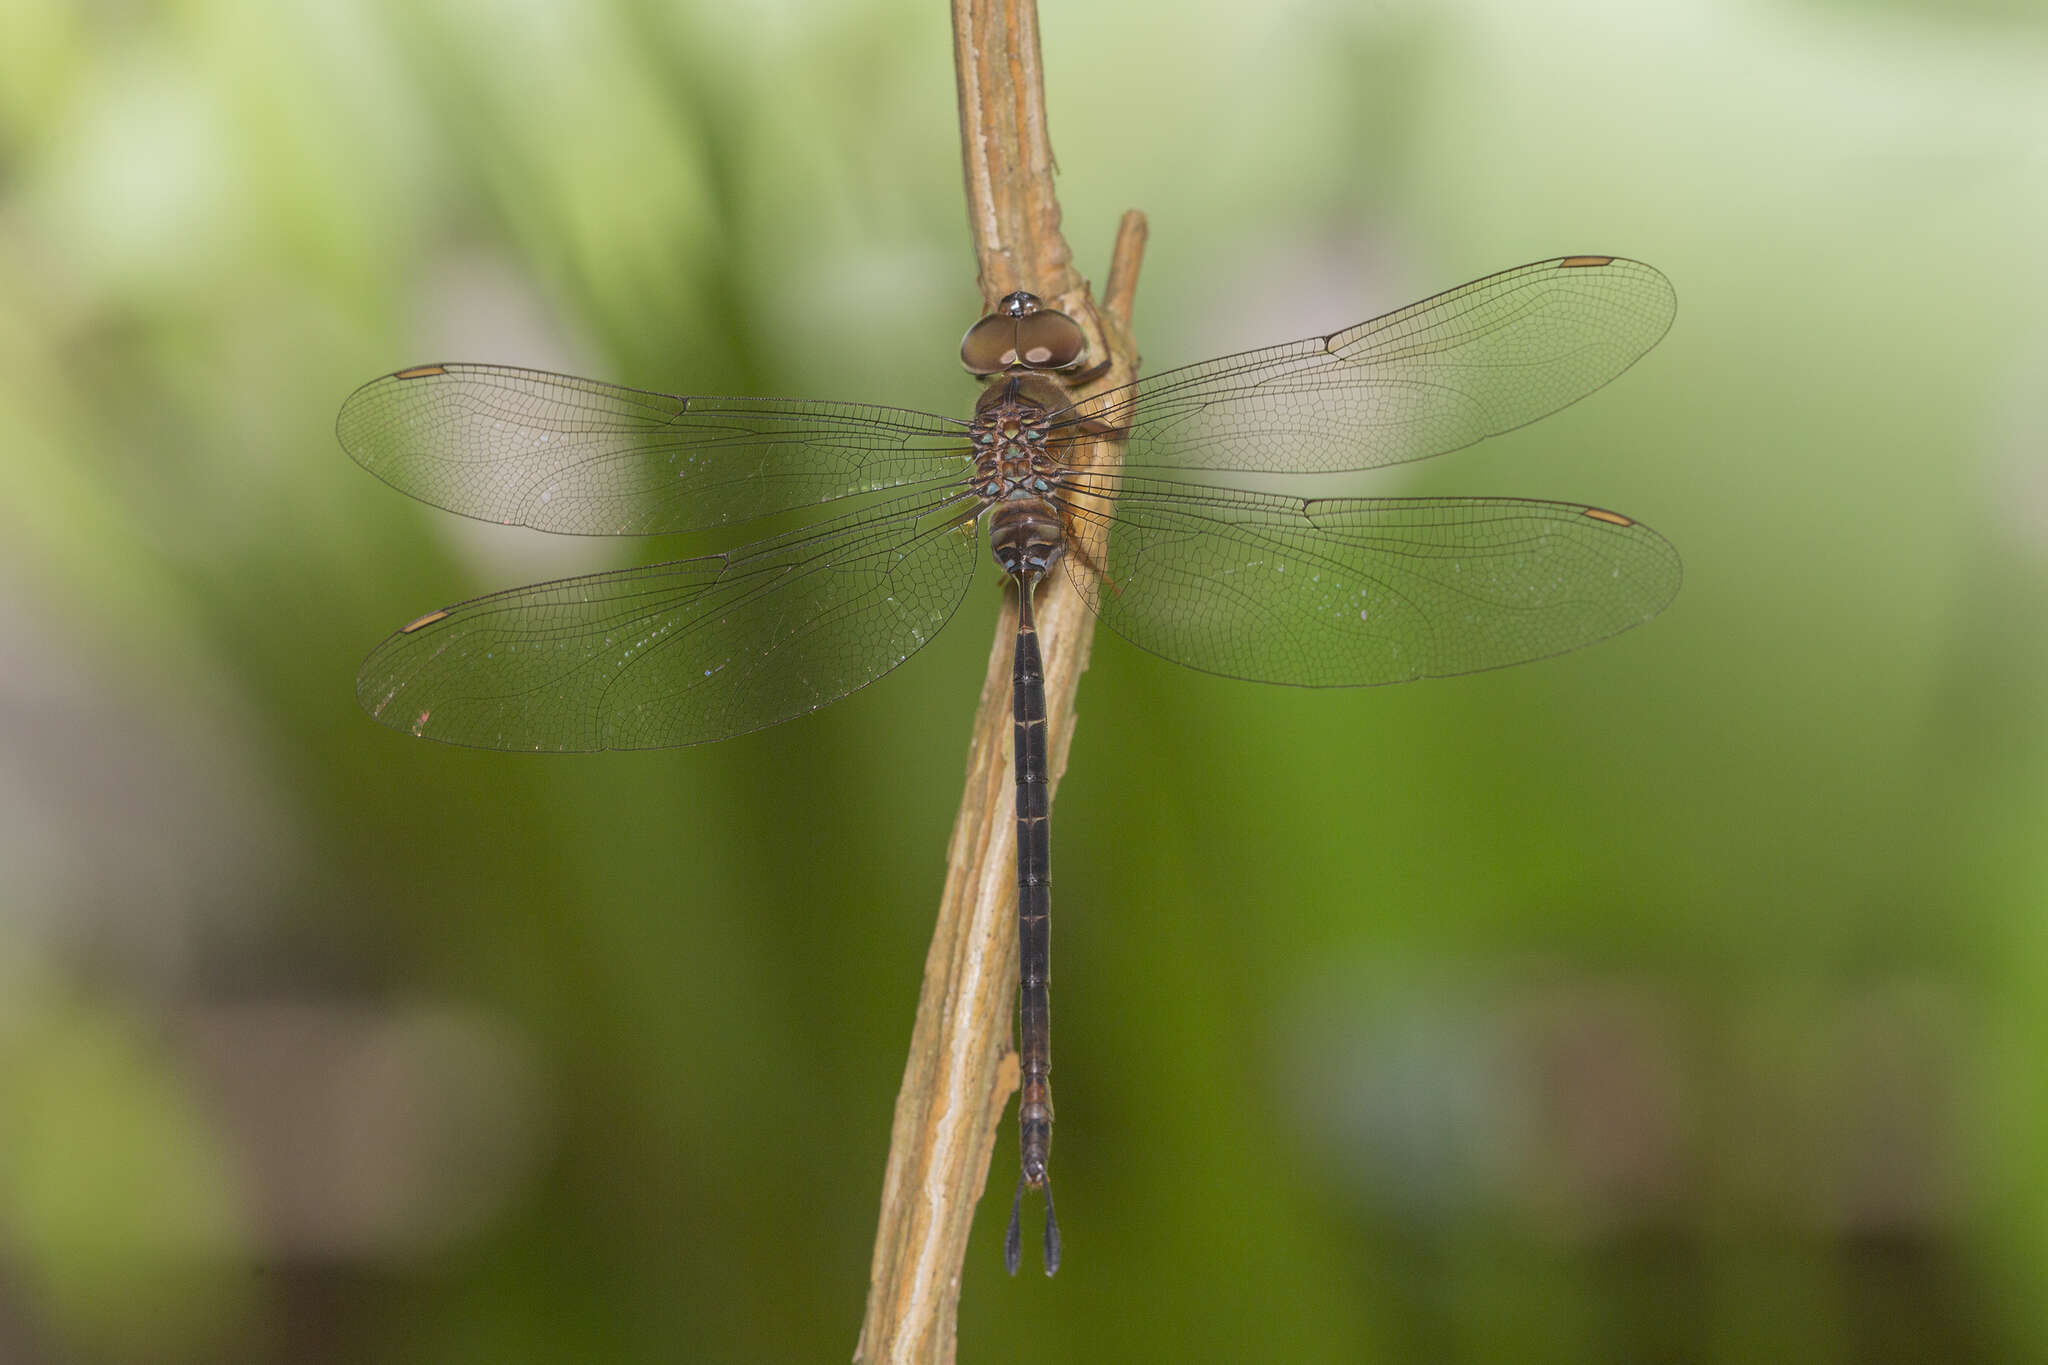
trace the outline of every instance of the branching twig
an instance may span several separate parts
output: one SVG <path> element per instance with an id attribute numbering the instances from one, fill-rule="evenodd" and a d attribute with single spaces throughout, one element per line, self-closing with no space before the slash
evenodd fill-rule
<path id="1" fill-rule="evenodd" d="M 1009 696 L 1016 602 L 1009 600 L 999 623 L 974 725 L 963 797 L 949 848 L 948 876 L 928 957 L 906 1073 L 897 1102 L 866 1316 L 855 1359 L 870 1362 L 952 1362 L 962 1266 L 973 1213 L 985 1186 L 999 1125 L 1019 1073 L 1011 1045 L 1017 969 L 1016 886 Z M 1146 230 L 1141 214 L 1127 212 L 1119 230 L 1103 306 L 1098 310 L 1062 236 L 1045 115 L 1034 0 L 954 0 L 953 16 L 967 199 L 985 309 L 1012 290 L 1025 289 L 1081 322 L 1095 356 L 1110 362 L 1084 393 L 1128 383 L 1137 370 L 1128 327 Z M 1036 598 L 1038 634 L 1045 654 L 1051 772 L 1055 787 L 1064 768 L 1075 717 L 1073 699 L 1088 656 L 1094 618 L 1063 572 L 1046 579 Z"/>

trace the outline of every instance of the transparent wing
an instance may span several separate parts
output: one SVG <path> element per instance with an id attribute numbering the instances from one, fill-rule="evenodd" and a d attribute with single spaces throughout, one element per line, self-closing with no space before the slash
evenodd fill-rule
<path id="1" fill-rule="evenodd" d="M 1071 502 L 1075 553 L 1105 569 L 1099 586 L 1084 572 L 1073 577 L 1104 623 L 1134 644 L 1195 669 L 1256 681 L 1314 686 L 1375 685 L 1491 669 L 1551 656 L 1600 640 L 1655 616 L 1676 596 L 1682 573 L 1677 553 L 1657 532 L 1618 514 L 1582 505 L 1506 498 L 1295 499 L 1277 495 L 1096 475 Z M 1098 499 L 1114 494 L 1113 515 Z"/>
<path id="2" fill-rule="evenodd" d="M 946 623 L 970 584 L 978 556 L 975 532 L 962 524 L 977 504 L 951 483 L 720 555 L 556 581 L 490 594 L 426 616 L 389 637 L 366 659 L 357 677 L 357 700 L 379 722 L 425 738 L 492 749 L 583 750 L 669 747 L 726 739 L 816 710 L 884 675 L 921 647 Z"/>
<path id="3" fill-rule="evenodd" d="M 357 462 L 395 488 L 432 505 L 483 520 L 574 534 L 663 534 L 721 526 L 852 495 L 911 485 L 961 468 L 968 457 L 965 424 L 931 414 L 859 404 L 801 400 L 669 396 L 514 367 L 453 363 L 415 367 L 369 382 L 347 399 L 337 421 L 337 438 Z"/>
<path id="4" fill-rule="evenodd" d="M 1129 433 L 1124 466 L 1245 472 L 1314 473 L 1363 470 L 1425 459 L 1534 421 L 1583 397 L 1618 376 L 1665 334 L 1675 314 L 1676 297 L 1666 277 L 1648 265 L 1619 257 L 1566 257 L 1527 265 L 1478 280 L 1330 336 L 1239 354 L 1153 375 L 1076 405 L 1072 418 Z"/>

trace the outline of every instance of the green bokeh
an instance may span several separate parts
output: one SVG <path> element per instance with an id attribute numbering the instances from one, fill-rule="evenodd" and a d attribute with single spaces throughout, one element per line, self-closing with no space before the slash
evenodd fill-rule
<path id="1" fill-rule="evenodd" d="M 1044 51 L 1067 230 L 1084 272 L 1100 280 L 1118 212 L 1151 215 L 1137 330 L 1150 369 L 1338 327 L 1498 268 L 1565 252 L 1622 253 L 1656 263 L 1679 288 L 1677 327 L 1610 390 L 1530 429 L 1360 488 L 1578 498 L 1641 516 L 1686 556 L 1684 592 L 1651 627 L 1540 667 L 1384 691 L 1307 692 L 1223 682 L 1100 639 L 1056 815 L 1059 1185 L 1068 1264 L 1055 1282 L 999 1274 L 1002 1199 L 983 1208 L 962 1291 L 963 1359 L 1489 1362 L 2010 1361 L 2048 1358 L 2048 706 L 2048 22 L 2028 4 L 1045 4 Z M 942 6 L 327 1 L 109 6 L 10 0 L 0 47 L 0 1360 L 29 1361 L 668 1362 L 844 1359 L 858 1327 L 890 1120 L 999 584 L 989 565 L 950 630 L 884 684 L 799 723 L 699 751 L 537 759 L 407 743 L 356 712 L 354 667 L 397 621 L 489 588 L 678 552 L 482 529 L 405 500 L 352 465 L 332 439 L 338 403 L 364 378 L 440 358 L 535 364 L 664 390 L 840 397 L 965 413 L 954 342 L 976 311 Z"/>

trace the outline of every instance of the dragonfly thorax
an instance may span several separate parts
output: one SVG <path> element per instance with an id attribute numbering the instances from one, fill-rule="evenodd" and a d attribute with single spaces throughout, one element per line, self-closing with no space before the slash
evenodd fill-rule
<path id="1" fill-rule="evenodd" d="M 975 464 L 973 479 L 975 491 L 988 502 L 1042 498 L 1054 492 L 1064 469 L 1047 444 L 1052 428 L 1051 414 L 1045 406 L 1017 393 L 1014 383 L 989 389 L 969 428 Z"/>
<path id="2" fill-rule="evenodd" d="M 972 485 L 991 511 L 989 524 L 991 552 L 1007 574 L 1034 579 L 1050 569 L 1064 549 L 1064 528 L 1058 509 L 1051 500 L 1059 488 L 1064 469 L 1047 444 L 1052 428 L 1051 408 L 1023 394 L 1016 378 L 986 390 L 970 428 L 975 464 Z"/>

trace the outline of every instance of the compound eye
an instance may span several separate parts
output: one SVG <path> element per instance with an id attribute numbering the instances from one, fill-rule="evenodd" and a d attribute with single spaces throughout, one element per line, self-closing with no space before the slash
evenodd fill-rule
<path id="1" fill-rule="evenodd" d="M 961 342 L 961 357 L 963 365 L 969 372 L 978 375 L 994 374 L 1017 366 L 1016 320 L 1006 316 L 992 315 L 983 318 L 968 329 Z"/>
<path id="2" fill-rule="evenodd" d="M 1033 369 L 1061 370 L 1074 365 L 1079 361 L 1085 348 L 1085 338 L 1079 326 L 1067 315 L 1053 311 L 1041 311 L 1017 320 L 1015 327 L 1017 354 L 1026 366 Z"/>

